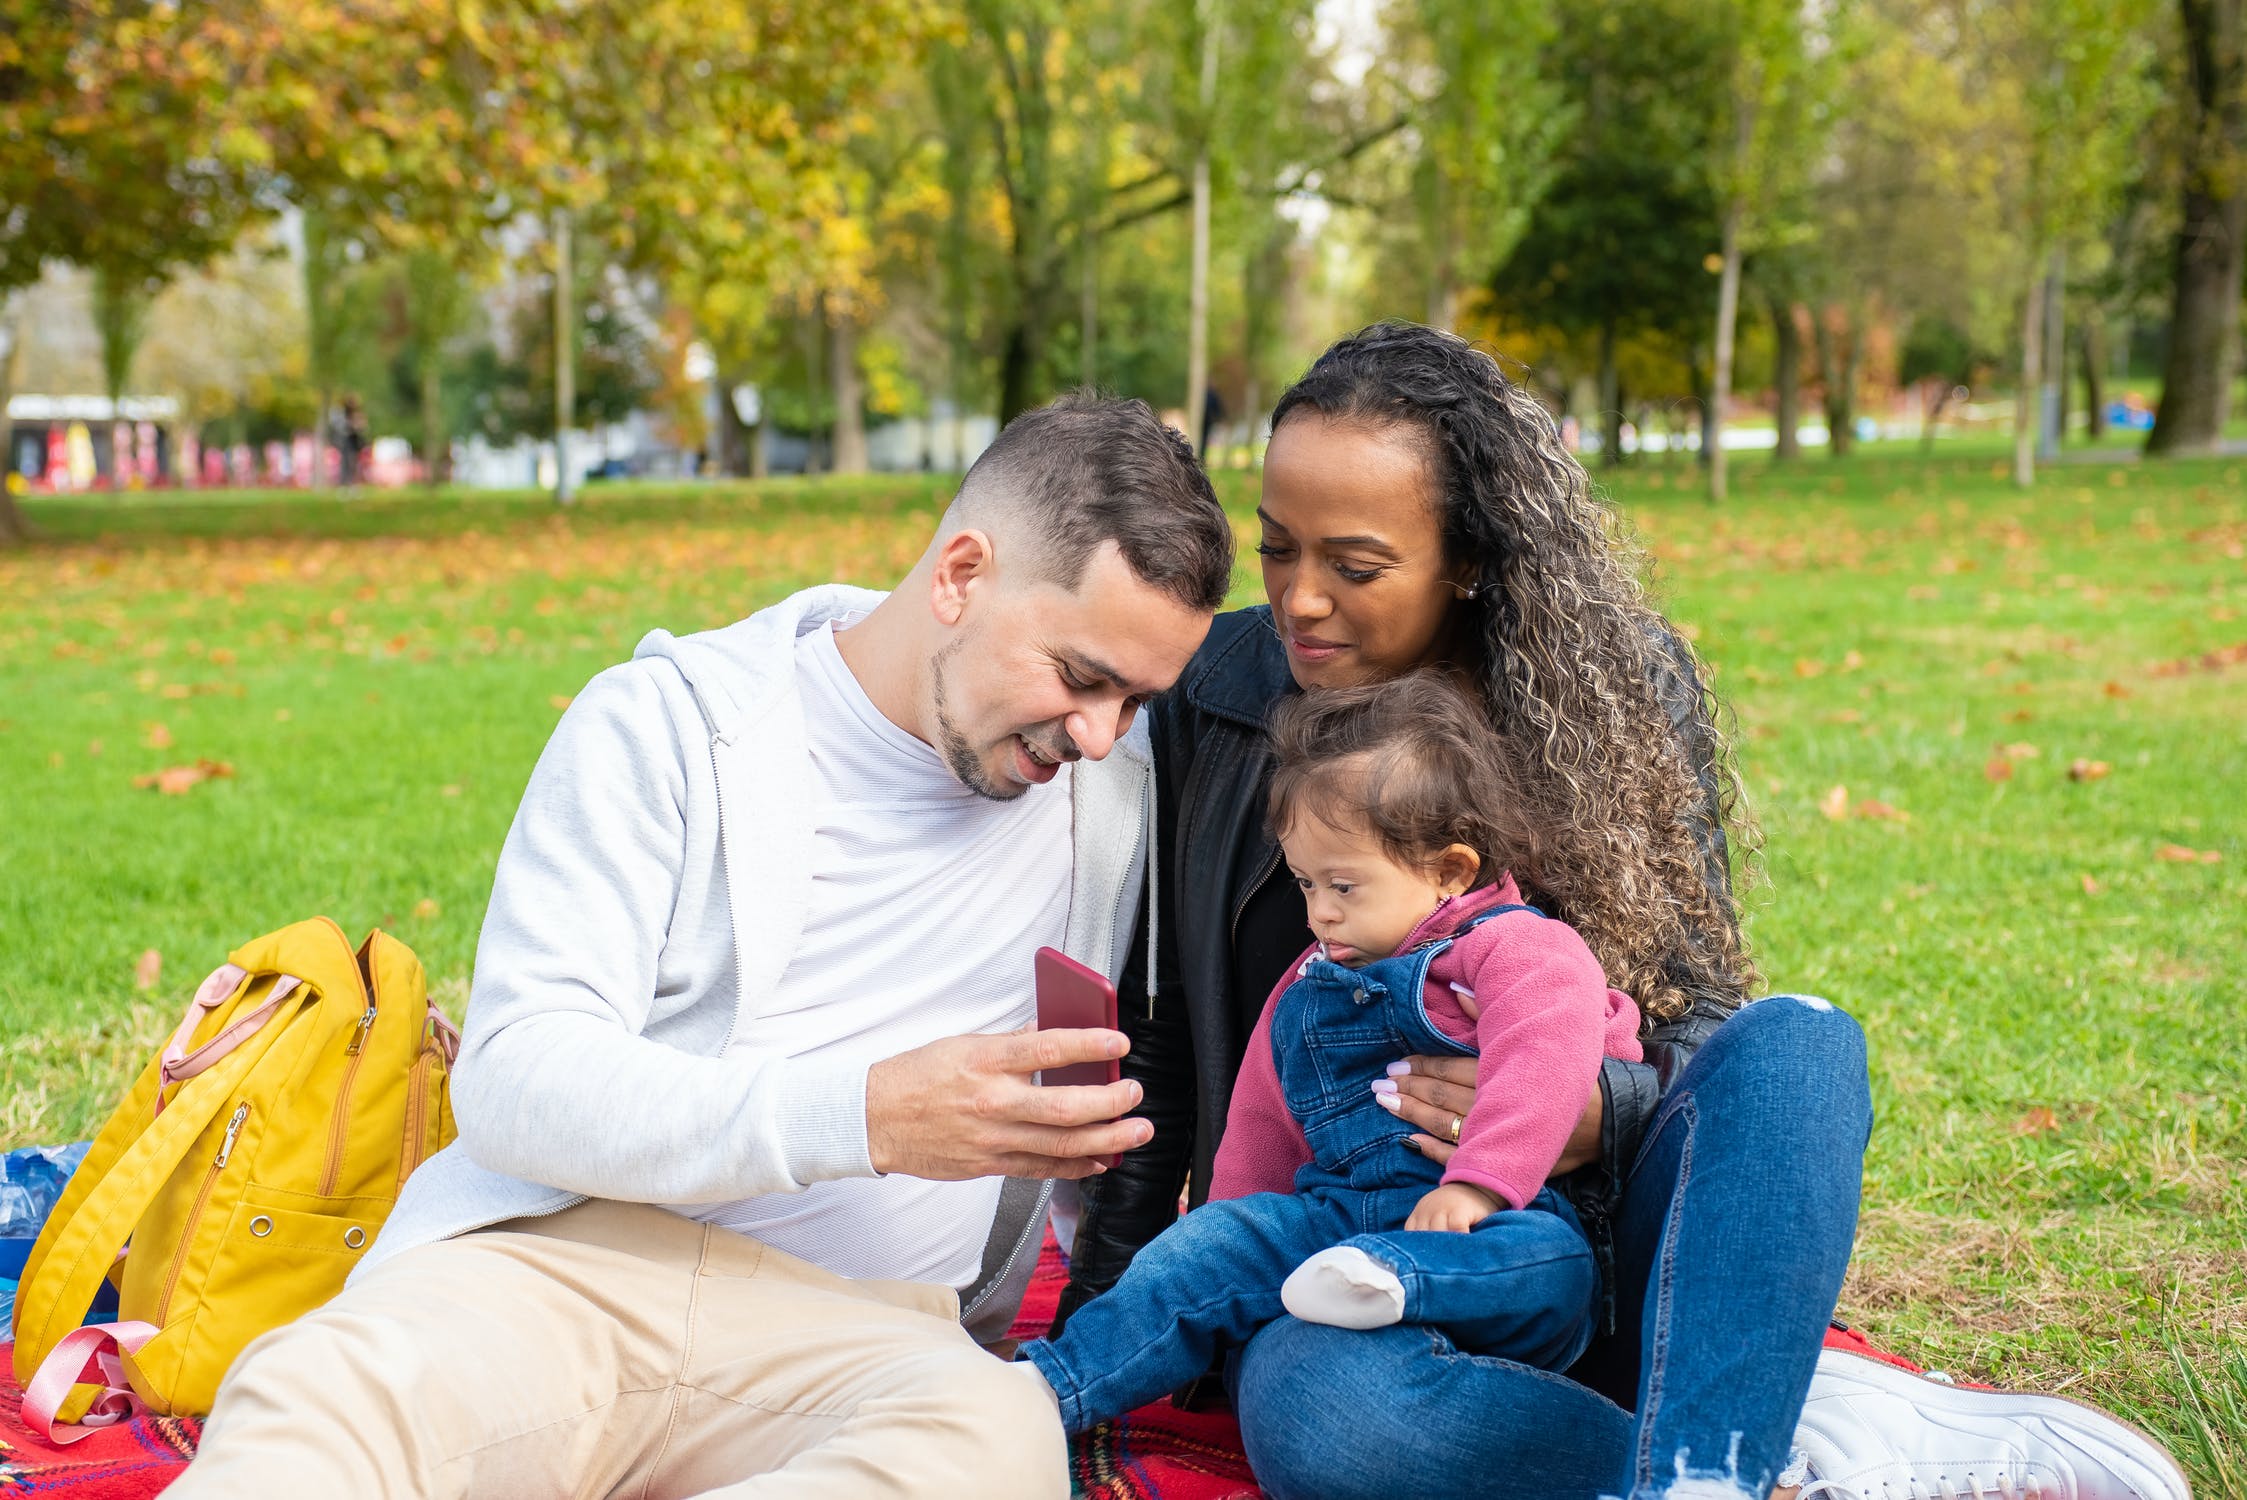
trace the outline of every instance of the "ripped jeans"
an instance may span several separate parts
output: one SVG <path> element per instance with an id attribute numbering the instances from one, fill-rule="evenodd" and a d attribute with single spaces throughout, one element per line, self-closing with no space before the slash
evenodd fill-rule
<path id="1" fill-rule="evenodd" d="M 1871 1111 L 1862 1031 L 1824 1000 L 1781 995 L 1743 1007 L 1710 1037 L 1665 1094 L 1613 1217 L 1617 1333 L 1600 1339 L 1566 1375 L 1463 1352 L 1436 1330 L 1409 1324 L 1359 1332 L 1281 1319 L 1258 1332 L 1227 1370 L 1247 1452 L 1261 1486 L 1275 1500 L 1390 1500 L 1399 1495 L 1507 1496 L 1511 1500 L 1763 1498 L 1788 1461 L 1792 1437 L 1852 1247 Z"/>

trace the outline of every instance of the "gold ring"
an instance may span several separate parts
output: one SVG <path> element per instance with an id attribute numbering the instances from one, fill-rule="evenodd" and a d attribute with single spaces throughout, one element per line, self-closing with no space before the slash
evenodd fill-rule
<path id="1" fill-rule="evenodd" d="M 1461 1130 L 1463 1123 L 1463 1117 L 1455 1114 L 1451 1119 L 1448 1129 L 1449 1140 L 1454 1144 L 1459 1143 Z"/>

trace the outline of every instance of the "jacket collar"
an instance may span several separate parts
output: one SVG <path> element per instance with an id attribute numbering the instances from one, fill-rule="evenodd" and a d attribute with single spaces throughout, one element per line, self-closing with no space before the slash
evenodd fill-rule
<path id="1" fill-rule="evenodd" d="M 1271 622 L 1269 606 L 1257 606 L 1220 615 L 1181 679 L 1184 696 L 1193 708 L 1259 730 L 1267 729 L 1271 709 L 1284 697 L 1299 690 L 1287 666 L 1282 644 Z"/>
<path id="2" fill-rule="evenodd" d="M 1504 872 L 1496 882 L 1444 900 L 1414 928 L 1398 951 L 1408 952 L 1434 941 L 1451 936 L 1460 925 L 1483 912 L 1497 906 L 1525 904 L 1512 873 Z"/>

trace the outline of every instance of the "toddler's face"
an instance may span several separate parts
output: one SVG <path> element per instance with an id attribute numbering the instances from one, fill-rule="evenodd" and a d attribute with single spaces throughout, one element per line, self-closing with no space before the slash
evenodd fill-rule
<path id="1" fill-rule="evenodd" d="M 1304 893 L 1310 926 L 1331 960 L 1355 968 L 1396 953 L 1416 926 L 1446 898 L 1469 890 L 1476 870 L 1475 856 L 1463 846 L 1453 846 L 1434 871 L 1396 860 L 1367 828 L 1334 828 L 1319 817 L 1297 816 L 1281 841 L 1288 865 Z"/>

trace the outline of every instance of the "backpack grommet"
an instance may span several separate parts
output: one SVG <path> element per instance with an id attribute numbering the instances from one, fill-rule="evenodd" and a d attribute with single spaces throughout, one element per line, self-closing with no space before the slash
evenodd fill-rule
<path id="1" fill-rule="evenodd" d="M 253 1237 L 263 1238 L 269 1236 L 273 1228 L 273 1222 L 268 1215 L 259 1214 L 251 1220 L 249 1228 Z"/>
<path id="2" fill-rule="evenodd" d="M 366 1234 L 364 1228 L 354 1225 L 347 1230 L 343 1237 L 345 1245 L 349 1248 L 356 1249 L 363 1247 L 366 1242 Z"/>

